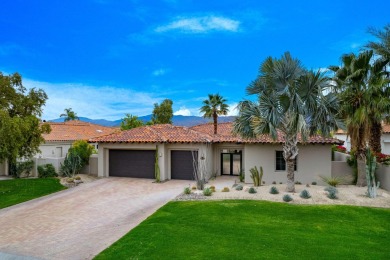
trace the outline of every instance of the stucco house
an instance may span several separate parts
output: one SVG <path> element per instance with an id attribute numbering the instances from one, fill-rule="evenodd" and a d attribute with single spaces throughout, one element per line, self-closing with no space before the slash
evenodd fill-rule
<path id="1" fill-rule="evenodd" d="M 385 154 L 390 154 L 390 125 L 388 124 L 384 124 L 383 123 L 382 128 L 381 145 L 382 153 Z M 340 140 L 344 141 L 344 146 L 346 147 L 347 151 L 350 151 L 351 150 L 351 146 L 350 137 L 346 132 L 342 130 L 338 130 L 334 135 L 334 137 Z"/>
<path id="2" fill-rule="evenodd" d="M 39 148 L 41 152 L 34 156 L 35 166 L 33 171 L 33 175 L 37 174 L 36 166 L 48 163 L 52 163 L 58 173 L 61 164 L 64 160 L 69 149 L 76 140 L 83 140 L 87 141 L 92 138 L 110 134 L 120 130 L 113 128 L 76 120 L 58 123 L 54 122 L 47 122 L 51 128 L 51 132 L 48 134 L 43 134 L 43 138 L 45 139 L 45 143 L 41 144 Z M 7 163 L 0 164 L 0 175 L 8 175 L 8 170 Z M 97 143 L 91 143 L 97 150 Z"/>
<path id="3" fill-rule="evenodd" d="M 90 139 L 90 141 L 98 143 L 99 150 L 98 155 L 98 176 L 103 177 L 114 176 L 129 177 L 154 178 L 156 154 L 160 170 L 161 180 L 178 179 L 192 180 L 194 167 L 202 168 L 208 176 L 219 175 L 238 175 L 242 169 L 245 173 L 245 182 L 251 183 L 249 168 L 262 166 L 264 171 L 263 181 L 269 184 L 273 182 L 286 182 L 286 167 L 282 152 L 281 137 L 275 141 L 265 134 L 255 139 L 243 139 L 232 134 L 232 123 L 219 123 L 218 128 L 218 134 L 213 135 L 213 124 L 207 124 L 190 127 L 174 126 L 166 124 L 160 125 L 145 126 Z M 338 139 L 315 136 L 308 139 L 306 143 L 299 142 L 299 153 L 296 163 L 296 170 L 295 179 L 303 183 L 318 182 L 318 175 L 331 176 L 331 145 L 344 143 Z"/>

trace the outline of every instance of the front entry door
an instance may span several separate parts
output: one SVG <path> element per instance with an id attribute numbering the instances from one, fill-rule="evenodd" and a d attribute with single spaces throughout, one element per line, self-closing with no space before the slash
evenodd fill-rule
<path id="1" fill-rule="evenodd" d="M 221 156 L 221 163 L 222 175 L 239 175 L 241 170 L 242 158 L 241 153 L 222 153 Z"/>

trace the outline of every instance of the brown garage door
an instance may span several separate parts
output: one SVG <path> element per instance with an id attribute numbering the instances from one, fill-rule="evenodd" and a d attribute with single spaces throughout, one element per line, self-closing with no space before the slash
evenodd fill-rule
<path id="1" fill-rule="evenodd" d="M 147 178 L 154 178 L 155 150 L 109 150 L 109 175 L 112 176 L 124 177 Z"/>
<path id="2" fill-rule="evenodd" d="M 186 151 L 171 151 L 171 179 L 193 180 L 194 180 L 194 175 L 193 156 L 193 152 L 196 162 L 199 154 L 195 151 L 196 152 Z"/>

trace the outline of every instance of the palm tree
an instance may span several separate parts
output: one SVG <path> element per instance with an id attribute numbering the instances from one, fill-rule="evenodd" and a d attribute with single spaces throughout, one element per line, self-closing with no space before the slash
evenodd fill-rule
<path id="1" fill-rule="evenodd" d="M 377 60 L 372 63 L 373 51 L 362 51 L 359 55 L 351 54 L 342 55 L 342 67 L 332 66 L 329 69 L 335 72 L 333 79 L 335 83 L 334 89 L 340 99 L 341 107 L 340 111 L 344 118 L 347 126 L 347 131 L 350 136 L 352 149 L 355 153 L 358 163 L 358 176 L 357 185 L 364 185 L 365 181 L 365 161 L 366 145 L 371 132 L 377 136 L 379 131 L 379 140 L 374 140 L 371 144 L 375 149 L 380 151 L 380 143 L 381 123 L 384 113 L 388 112 L 390 108 L 390 101 L 388 97 L 389 92 L 384 84 L 386 81 L 384 77 L 383 70 L 385 63 L 381 60 Z"/>
<path id="2" fill-rule="evenodd" d="M 365 47 L 369 49 L 374 51 L 375 54 L 379 56 L 378 62 L 380 62 L 388 65 L 390 61 L 390 24 L 387 24 L 382 31 L 374 28 L 369 28 L 369 32 L 380 41 L 376 42 L 370 41 Z M 378 121 L 372 123 L 370 134 L 369 144 L 371 148 L 374 152 L 381 152 L 381 144 L 380 142 L 382 130 L 381 120 L 386 119 L 388 123 L 389 110 L 382 108 L 387 106 L 382 103 L 377 101 L 371 103 L 382 105 L 380 109 L 377 108 L 376 112 L 374 116 Z M 386 70 L 386 66 L 384 66 L 383 71 L 377 71 L 374 73 L 378 76 L 375 89 L 379 92 L 372 96 L 381 100 L 385 97 L 389 97 L 389 81 L 390 75 Z"/>
<path id="3" fill-rule="evenodd" d="M 233 127 L 233 132 L 245 138 L 252 138 L 262 134 L 269 134 L 274 140 L 278 140 L 282 141 L 283 151 L 283 156 L 287 165 L 287 192 L 295 192 L 294 175 L 294 163 L 299 151 L 298 146 L 298 142 L 299 136 L 304 142 L 310 136 L 319 133 L 323 135 L 330 135 L 330 131 L 342 126 L 342 121 L 338 119 L 337 115 L 338 111 L 338 103 L 336 97 L 333 93 L 324 94 L 324 92 L 329 86 L 329 79 L 320 72 L 306 71 L 301 64 L 299 60 L 291 57 L 290 53 L 286 52 L 280 59 L 268 58 L 260 65 L 259 76 L 247 88 L 248 95 L 257 95 L 257 101 L 243 101 L 239 103 L 239 115 L 234 122 Z"/>
<path id="4" fill-rule="evenodd" d="M 214 129 L 214 134 L 217 134 L 218 120 L 218 116 L 221 115 L 226 115 L 229 111 L 229 107 L 226 103 L 227 100 L 225 99 L 217 93 L 218 94 L 208 94 L 208 99 L 203 101 L 203 105 L 200 110 L 201 113 L 203 113 L 203 116 L 209 118 L 213 117 Z"/>
<path id="5" fill-rule="evenodd" d="M 78 120 L 79 118 L 75 112 L 71 110 L 73 109 L 71 108 L 68 108 L 64 109 L 64 111 L 66 113 L 61 114 L 60 117 L 65 117 L 64 121 L 67 122 L 67 121 Z"/>

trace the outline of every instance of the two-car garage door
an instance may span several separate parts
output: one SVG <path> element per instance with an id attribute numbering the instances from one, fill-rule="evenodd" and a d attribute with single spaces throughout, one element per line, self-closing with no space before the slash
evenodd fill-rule
<path id="1" fill-rule="evenodd" d="M 109 150 L 109 175 L 112 176 L 124 177 L 147 178 L 153 179 L 155 170 L 154 163 L 155 165 L 155 150 Z M 177 150 L 171 150 L 171 179 L 193 180 L 194 167 L 193 158 L 197 161 L 198 153 L 196 152 Z"/>

